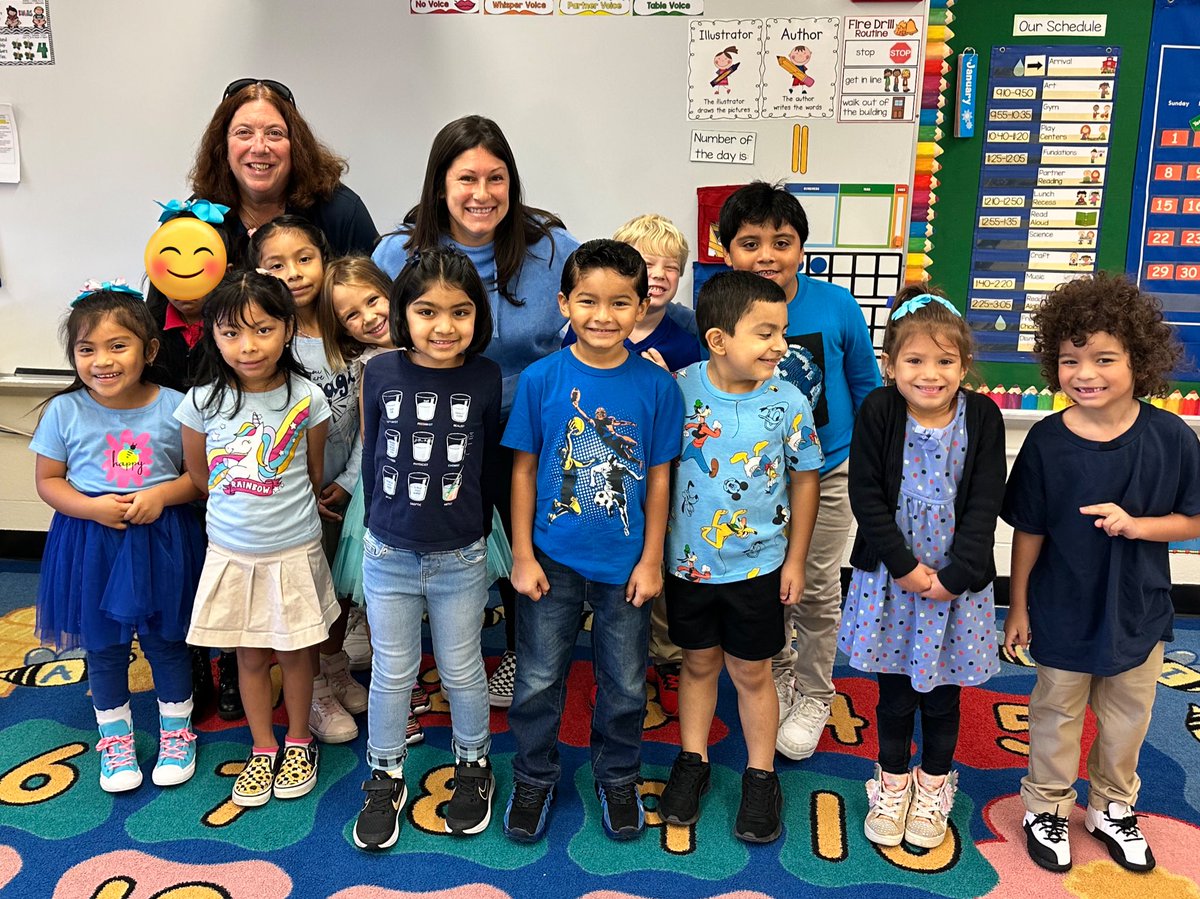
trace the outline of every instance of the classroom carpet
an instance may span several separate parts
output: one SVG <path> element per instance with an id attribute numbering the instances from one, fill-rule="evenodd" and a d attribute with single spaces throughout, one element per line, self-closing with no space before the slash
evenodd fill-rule
<path id="1" fill-rule="evenodd" d="M 156 708 L 148 666 L 135 646 L 130 676 L 143 786 L 126 794 L 101 792 L 85 661 L 37 646 L 32 632 L 37 565 L 0 562 L 0 893 L 7 899 L 282 899 L 290 896 L 347 899 L 502 899 L 516 897 L 609 899 L 853 897 L 1081 897 L 1200 897 L 1200 622 L 1180 620 L 1162 672 L 1151 730 L 1141 757 L 1141 823 L 1159 863 L 1149 876 L 1125 872 L 1083 828 L 1081 807 L 1070 816 L 1074 869 L 1065 876 L 1043 872 L 1026 858 L 1018 790 L 1027 755 L 1027 699 L 1034 673 L 1027 657 L 1004 662 L 1001 673 L 982 688 L 964 690 L 958 792 L 947 841 L 938 849 L 877 848 L 864 838 L 865 790 L 877 749 L 874 725 L 876 682 L 838 661 L 836 704 L 817 753 L 806 762 L 777 761 L 785 798 L 783 836 L 771 845 L 745 845 L 731 835 L 745 761 L 732 686 L 723 678 L 712 735 L 713 784 L 694 827 L 664 826 L 654 810 L 677 749 L 678 723 L 662 714 L 654 687 L 648 685 L 643 768 L 648 827 L 640 840 L 617 844 L 603 836 L 589 769 L 590 644 L 585 626 L 576 649 L 562 734 L 564 773 L 545 840 L 530 847 L 509 842 L 499 824 L 511 785 L 513 743 L 503 710 L 492 713 L 498 803 L 489 829 L 474 838 L 445 835 L 441 816 L 453 771 L 448 714 L 431 656 L 423 660 L 422 681 L 434 704 L 421 718 L 427 739 L 411 749 L 405 768 L 410 790 L 397 845 L 372 855 L 354 848 L 350 835 L 365 776 L 365 715 L 356 742 L 322 748 L 318 787 L 305 798 L 244 810 L 230 804 L 229 790 L 244 761 L 250 736 L 243 722 L 224 723 L 213 715 L 196 722 L 200 758 L 196 776 L 186 785 L 160 790 L 149 781 L 156 748 Z M 483 636 L 489 671 L 504 647 L 500 610 L 490 608 Z M 1096 730 L 1090 718 L 1084 736 L 1085 752 Z"/>

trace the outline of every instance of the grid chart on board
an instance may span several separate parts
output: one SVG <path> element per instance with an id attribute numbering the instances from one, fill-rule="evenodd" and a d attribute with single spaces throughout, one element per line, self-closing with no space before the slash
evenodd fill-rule
<path id="1" fill-rule="evenodd" d="M 903 284 L 903 254 L 892 252 L 821 250 L 806 253 L 804 273 L 813 279 L 830 282 L 848 289 L 860 304 L 877 354 L 881 348 L 891 300 Z"/>

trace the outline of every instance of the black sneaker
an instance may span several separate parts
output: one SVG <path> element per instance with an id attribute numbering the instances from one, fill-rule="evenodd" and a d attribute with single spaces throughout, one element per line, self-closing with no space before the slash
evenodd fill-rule
<path id="1" fill-rule="evenodd" d="M 503 831 L 505 835 L 516 842 L 531 843 L 541 839 L 545 831 L 549 808 L 554 792 L 552 787 L 543 787 L 514 779 L 514 787 L 505 812 L 503 823 Z"/>
<path id="2" fill-rule="evenodd" d="M 699 754 L 690 752 L 680 752 L 675 759 L 666 785 L 658 802 L 659 815 L 668 823 L 680 825 L 690 825 L 698 820 L 700 812 L 700 797 L 709 790 L 711 779 L 711 768 L 709 763 L 702 760 Z"/>
<path id="3" fill-rule="evenodd" d="M 445 811 L 445 829 L 447 833 L 459 835 L 477 834 L 486 829 L 490 821 L 495 785 L 494 775 L 486 757 L 477 761 L 458 762 L 455 768 L 453 793 Z"/>
<path id="4" fill-rule="evenodd" d="M 628 840 L 636 838 L 644 831 L 645 823 L 644 809 L 637 782 L 616 786 L 606 786 L 596 782 L 595 787 L 601 807 L 601 820 L 606 835 L 615 840 Z"/>
<path id="5" fill-rule="evenodd" d="M 742 794 L 734 830 L 735 837 L 747 842 L 762 843 L 771 842 L 778 838 L 782 830 L 781 816 L 782 804 L 782 794 L 777 773 L 747 767 L 742 779 Z"/>
<path id="6" fill-rule="evenodd" d="M 240 695 L 238 671 L 236 653 L 223 651 L 218 656 L 218 673 L 217 706 L 218 716 L 223 720 L 229 721 L 238 720 L 244 717 L 244 711 Z"/>
<path id="7" fill-rule="evenodd" d="M 365 781 L 362 786 L 366 799 L 353 828 L 353 840 L 359 848 L 376 850 L 390 848 L 397 840 L 400 827 L 400 812 L 407 797 L 406 785 L 402 778 L 394 778 L 382 770 L 374 769 L 369 780 Z"/>

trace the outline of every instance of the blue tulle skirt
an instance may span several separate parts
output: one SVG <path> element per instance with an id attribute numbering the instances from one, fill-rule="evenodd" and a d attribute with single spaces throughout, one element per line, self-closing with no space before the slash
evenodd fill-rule
<path id="1" fill-rule="evenodd" d="M 356 604 L 363 605 L 362 573 L 364 524 L 365 512 L 361 476 L 344 515 L 343 528 L 332 568 L 333 585 L 338 596 L 350 596 Z M 510 577 L 513 560 L 511 548 L 498 511 L 493 509 L 492 531 L 487 541 L 487 567 L 489 585 L 499 578 Z"/>
<path id="2" fill-rule="evenodd" d="M 55 513 L 48 533 L 41 569 L 37 601 L 36 631 L 39 639 L 62 650 L 80 647 L 90 651 L 129 642 L 137 632 L 152 632 L 168 640 L 183 640 L 187 633 L 198 579 L 204 563 L 205 537 L 193 510 L 187 505 L 166 506 L 158 520 L 148 525 L 129 525 L 123 532 L 95 522 Z"/>

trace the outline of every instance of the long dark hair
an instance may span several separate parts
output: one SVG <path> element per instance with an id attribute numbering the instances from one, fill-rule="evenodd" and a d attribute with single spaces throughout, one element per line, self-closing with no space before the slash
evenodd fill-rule
<path id="1" fill-rule="evenodd" d="M 206 412 L 221 409 L 228 393 L 234 394 L 234 406 L 228 417 L 236 416 L 242 406 L 244 390 L 236 373 L 223 358 L 214 338 L 215 327 L 230 322 L 248 324 L 247 315 L 249 306 L 256 303 L 267 316 L 282 321 L 293 335 L 295 329 L 296 309 L 294 301 L 284 282 L 274 277 L 247 270 L 234 270 L 227 273 L 205 302 L 202 314 L 204 328 L 201 343 L 200 363 L 196 380 L 196 385 L 211 385 L 213 389 L 201 409 Z M 276 368 L 283 373 L 287 389 L 285 405 L 290 404 L 292 376 L 304 378 L 308 375 L 294 355 L 290 338 L 285 344 Z"/>
<path id="2" fill-rule="evenodd" d="M 445 200 L 445 180 L 448 169 L 457 157 L 474 148 L 481 147 L 503 162 L 509 174 L 509 211 L 497 228 L 494 241 L 498 291 L 511 305 L 520 306 L 526 302 L 510 293 L 508 286 L 519 274 L 529 247 L 544 238 L 552 238 L 551 228 L 566 228 L 560 218 L 549 211 L 525 205 L 520 178 L 512 150 L 500 127 L 493 120 L 477 115 L 470 115 L 451 121 L 438 132 L 431 146 L 419 203 L 408 212 L 400 229 L 394 233 L 406 235 L 405 249 L 409 252 L 425 252 L 441 244 L 443 237 L 450 232 L 449 214 Z"/>
<path id="3" fill-rule="evenodd" d="M 153 373 L 151 345 L 158 342 L 158 328 L 144 301 L 139 297 L 119 291 L 97 290 L 75 303 L 60 327 L 60 338 L 75 376 L 71 384 L 55 393 L 36 407 L 43 410 L 53 399 L 87 388 L 75 367 L 74 352 L 76 344 L 90 333 L 104 319 L 110 316 L 143 342 L 143 350 L 146 355 L 141 382 L 158 383 Z"/>

